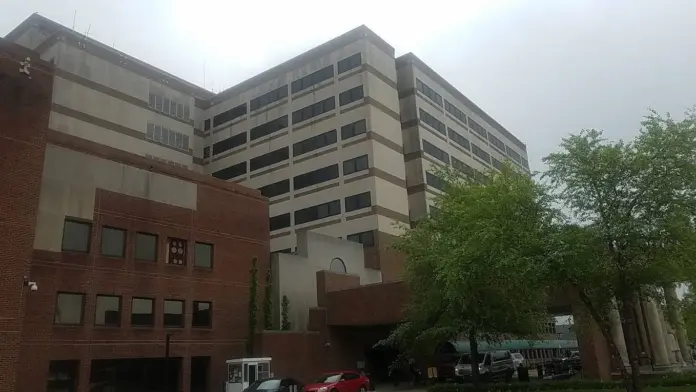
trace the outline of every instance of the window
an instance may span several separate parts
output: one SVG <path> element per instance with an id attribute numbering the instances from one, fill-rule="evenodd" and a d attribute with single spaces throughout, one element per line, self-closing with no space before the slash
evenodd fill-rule
<path id="1" fill-rule="evenodd" d="M 65 219 L 62 242 L 62 250 L 65 251 L 88 253 L 90 249 L 91 231 L 92 226 L 91 223 L 77 221 L 75 220 Z"/>
<path id="2" fill-rule="evenodd" d="M 184 304 L 185 304 L 183 300 L 164 300 L 163 323 L 165 327 L 184 327 Z"/>
<path id="3" fill-rule="evenodd" d="M 429 172 L 426 172 L 426 184 L 436 189 L 443 191 L 445 190 L 447 185 L 445 181 Z"/>
<path id="4" fill-rule="evenodd" d="M 101 254 L 104 256 L 121 258 L 125 257 L 126 239 L 126 230 L 109 227 L 102 227 L 101 238 Z"/>
<path id="5" fill-rule="evenodd" d="M 136 326 L 154 326 L 154 300 L 150 298 L 139 298 L 135 297 L 132 298 L 131 311 L 131 325 Z"/>
<path id="6" fill-rule="evenodd" d="M 345 238 L 349 241 L 361 243 L 365 247 L 370 247 L 375 245 L 374 231 L 365 231 L 367 232 L 362 232 L 349 235 Z"/>
<path id="7" fill-rule="evenodd" d="M 488 139 L 494 147 L 498 148 L 501 152 L 505 153 L 506 150 L 505 145 L 502 141 L 492 134 L 490 132 L 488 135 Z"/>
<path id="8" fill-rule="evenodd" d="M 436 207 L 431 205 L 430 207 L 429 205 L 429 210 L 430 214 L 432 217 L 436 217 L 440 212 L 441 211 L 440 209 Z"/>
<path id="9" fill-rule="evenodd" d="M 46 392 L 77 392 L 78 388 L 80 361 L 78 360 L 51 360 L 49 363 L 49 371 L 46 384 Z"/>
<path id="10" fill-rule="evenodd" d="M 178 265 L 182 266 L 186 264 L 187 254 L 187 241 L 182 239 L 174 238 L 169 237 L 167 241 L 168 245 L 167 250 L 168 254 L 167 259 L 168 264 Z"/>
<path id="11" fill-rule="evenodd" d="M 180 103 L 171 99 L 155 94 L 149 92 L 149 97 L 148 106 L 156 110 L 187 121 L 190 119 L 190 107 L 184 103 Z"/>
<path id="12" fill-rule="evenodd" d="M 476 177 L 475 176 L 475 169 L 461 161 L 453 157 L 452 158 L 452 166 L 456 169 L 472 178 Z"/>
<path id="13" fill-rule="evenodd" d="M 477 123 L 477 122 L 470 118 L 468 118 L 468 124 L 471 129 L 485 139 L 487 139 L 487 132 L 484 127 Z"/>
<path id="14" fill-rule="evenodd" d="M 341 139 L 344 140 L 366 133 L 366 120 L 363 119 L 353 123 L 345 125 L 341 127 Z"/>
<path id="15" fill-rule="evenodd" d="M 417 78 L 416 79 L 416 89 L 422 93 L 432 101 L 442 108 L 443 105 L 443 100 L 441 95 Z"/>
<path id="16" fill-rule="evenodd" d="M 359 374 L 355 373 L 350 372 L 352 373 L 347 373 L 343 374 L 342 379 L 347 381 L 351 380 L 355 380 L 359 378 Z"/>
<path id="17" fill-rule="evenodd" d="M 445 110 L 456 118 L 464 124 L 467 124 L 467 118 L 465 114 L 459 109 L 448 101 L 446 99 L 445 101 Z"/>
<path id="18" fill-rule="evenodd" d="M 246 115 L 247 111 L 246 103 L 237 106 L 233 108 L 214 116 L 213 119 L 213 128 L 215 128 L 222 124 L 226 123 L 242 116 Z"/>
<path id="19" fill-rule="evenodd" d="M 203 159 L 206 159 L 210 157 L 211 147 L 209 146 L 205 146 L 203 150 Z"/>
<path id="20" fill-rule="evenodd" d="M 242 175 L 247 173 L 247 162 L 245 161 L 239 163 L 217 171 L 212 173 L 212 176 L 216 178 L 226 180 L 241 176 Z"/>
<path id="21" fill-rule="evenodd" d="M 471 145 L 472 147 L 472 151 L 476 156 L 485 161 L 485 162 L 490 164 L 490 155 L 482 149 L 477 145 L 473 143 Z"/>
<path id="22" fill-rule="evenodd" d="M 502 162 L 493 157 L 491 157 L 491 162 L 494 168 L 499 169 L 497 170 L 502 170 L 502 166 L 503 166 Z"/>
<path id="23" fill-rule="evenodd" d="M 192 324 L 193 327 L 212 327 L 212 302 L 200 301 L 193 301 Z"/>
<path id="24" fill-rule="evenodd" d="M 370 192 L 365 192 L 363 193 L 351 196 L 345 198 L 344 202 L 345 206 L 345 212 L 349 212 L 364 208 L 371 207 L 371 197 Z"/>
<path id="25" fill-rule="evenodd" d="M 333 64 L 326 67 L 306 76 L 292 82 L 291 89 L 293 94 L 299 92 L 317 84 L 334 77 L 334 73 Z"/>
<path id="26" fill-rule="evenodd" d="M 339 177 L 339 173 L 338 164 L 328 166 L 293 177 L 293 188 L 295 191 L 314 185 L 335 179 Z"/>
<path id="27" fill-rule="evenodd" d="M 281 162 L 289 158 L 289 147 L 284 147 L 273 151 L 256 157 L 251 159 L 249 163 L 249 170 L 250 172 Z"/>
<path id="28" fill-rule="evenodd" d="M 57 295 L 55 312 L 54 315 L 54 323 L 64 325 L 79 325 L 83 323 L 83 315 L 85 298 L 85 294 L 77 293 L 71 293 L 59 292 Z"/>
<path id="29" fill-rule="evenodd" d="M 333 144 L 337 142 L 337 130 L 332 130 L 327 132 L 314 136 L 298 142 L 294 143 L 293 148 L 293 158 L 301 155 L 324 147 Z"/>
<path id="30" fill-rule="evenodd" d="M 331 111 L 335 109 L 335 97 L 333 96 L 326 99 L 303 108 L 293 112 L 292 116 L 292 120 L 293 124 L 296 124 L 327 112 Z"/>
<path id="31" fill-rule="evenodd" d="M 523 160 L 521 155 L 511 148 L 507 146 L 506 147 L 506 151 L 508 156 L 509 156 L 515 161 L 518 163 L 521 163 L 522 161 Z"/>
<path id="32" fill-rule="evenodd" d="M 119 326 L 121 321 L 121 297 L 109 295 L 96 295 L 95 325 L 106 326 Z"/>
<path id="33" fill-rule="evenodd" d="M 338 61 L 337 66 L 338 75 L 339 74 L 346 72 L 354 68 L 358 67 L 362 64 L 361 53 L 357 53 L 349 57 Z"/>
<path id="34" fill-rule="evenodd" d="M 211 126 L 211 119 L 206 119 L 204 122 L 204 131 L 206 131 L 210 130 Z"/>
<path id="35" fill-rule="evenodd" d="M 341 212 L 340 200 L 335 200 L 299 210 L 294 212 L 295 224 L 297 225 L 333 216 L 340 214 Z"/>
<path id="36" fill-rule="evenodd" d="M 189 148 L 189 136 L 182 133 L 171 130 L 159 125 L 148 122 L 147 125 L 146 139 L 150 140 L 156 143 L 171 147 L 179 150 L 188 152 Z"/>
<path id="37" fill-rule="evenodd" d="M 449 165 L 449 154 L 425 140 L 423 140 L 423 151 L 428 154 L 445 163 Z"/>
<path id="38" fill-rule="evenodd" d="M 206 243 L 196 242 L 194 252 L 194 266 L 197 267 L 208 268 L 212 268 L 213 260 L 213 245 Z"/>
<path id="39" fill-rule="evenodd" d="M 363 98 L 364 96 L 363 86 L 361 85 L 343 92 L 339 94 L 339 103 L 341 107 L 348 104 L 359 100 Z"/>
<path id="40" fill-rule="evenodd" d="M 358 172 L 363 170 L 367 170 L 369 167 L 368 155 L 362 155 L 364 156 L 357 157 L 343 162 L 343 175 L 346 175 Z"/>
<path id="41" fill-rule="evenodd" d="M 281 130 L 288 126 L 288 115 L 283 116 L 269 122 L 259 125 L 255 127 L 250 130 L 250 140 L 254 140 L 271 134 Z"/>
<path id="42" fill-rule="evenodd" d="M 250 101 L 250 111 L 254 111 L 287 97 L 288 95 L 288 84 L 255 98 Z"/>
<path id="43" fill-rule="evenodd" d="M 428 113 L 423 109 L 419 109 L 420 117 L 421 121 L 422 121 L 444 135 L 446 132 L 446 128 L 445 124 L 438 120 L 433 116 Z"/>
<path id="44" fill-rule="evenodd" d="M 345 264 L 340 258 L 333 258 L 330 264 L 329 270 L 332 272 L 341 273 L 345 274 L 347 271 Z"/>
<path id="45" fill-rule="evenodd" d="M 290 183 L 289 179 L 285 179 L 259 188 L 262 195 L 269 198 L 281 195 L 290 192 Z"/>
<path id="46" fill-rule="evenodd" d="M 242 133 L 238 134 L 217 142 L 213 144 L 212 151 L 213 156 L 234 148 L 243 145 L 247 142 L 247 132 Z"/>
<path id="47" fill-rule="evenodd" d="M 448 128 L 448 135 L 450 139 L 460 146 L 467 150 L 470 150 L 470 144 L 469 140 L 464 137 L 450 128 Z"/>
<path id="48" fill-rule="evenodd" d="M 272 217 L 269 218 L 270 231 L 274 231 L 289 227 L 291 224 L 291 215 L 292 214 L 288 213 L 283 214 Z"/>

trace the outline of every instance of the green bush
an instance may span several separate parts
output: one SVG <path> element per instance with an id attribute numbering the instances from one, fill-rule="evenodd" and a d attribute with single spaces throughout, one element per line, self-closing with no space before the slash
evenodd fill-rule
<path id="1" fill-rule="evenodd" d="M 611 381 L 607 382 L 580 380 L 560 380 L 558 381 L 542 381 L 526 382 L 483 384 L 479 390 L 481 392 L 548 391 L 581 390 L 614 390 L 623 388 L 623 383 L 620 381 Z M 675 387 L 696 385 L 696 374 L 672 374 L 659 377 L 643 379 L 643 385 L 654 387 Z M 437 384 L 429 387 L 428 392 L 473 392 L 475 388 L 470 384 Z"/>

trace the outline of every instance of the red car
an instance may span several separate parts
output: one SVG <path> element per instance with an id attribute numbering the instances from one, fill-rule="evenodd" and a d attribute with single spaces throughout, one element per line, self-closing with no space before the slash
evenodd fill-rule
<path id="1" fill-rule="evenodd" d="M 370 380 L 362 372 L 352 371 L 340 371 L 338 372 L 326 373 L 317 378 L 314 383 L 306 385 L 304 387 L 305 392 L 367 392 L 370 386 Z"/>

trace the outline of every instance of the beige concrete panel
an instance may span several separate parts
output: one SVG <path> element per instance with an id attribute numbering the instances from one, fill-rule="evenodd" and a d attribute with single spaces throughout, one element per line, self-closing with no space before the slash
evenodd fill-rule
<path id="1" fill-rule="evenodd" d="M 17 44 L 22 46 L 33 50 L 45 40 L 49 37 L 49 33 L 44 32 L 37 28 L 33 26 L 29 28 L 14 41 Z"/>
<path id="2" fill-rule="evenodd" d="M 412 221 L 417 220 L 427 215 L 428 211 L 429 198 L 435 197 L 424 191 L 423 191 L 408 195 L 410 212 L 410 218 Z M 429 203 L 432 204 L 432 201 Z"/>
<path id="3" fill-rule="evenodd" d="M 62 249 L 62 236 L 65 217 L 65 214 L 61 213 L 52 213 L 45 211 L 40 211 L 37 215 L 37 221 L 35 229 L 34 245 L 34 249 L 56 252 L 60 252 Z"/>
<path id="4" fill-rule="evenodd" d="M 379 178 L 375 178 L 375 191 L 373 196 L 375 204 L 389 209 L 407 216 L 409 215 L 409 208 L 406 188 L 396 185 Z"/>
<path id="5" fill-rule="evenodd" d="M 402 235 L 408 226 L 403 223 L 394 221 L 395 220 L 382 216 L 378 216 L 377 219 L 378 224 L 377 225 L 377 229 L 382 232 L 393 235 L 398 236 Z"/>
<path id="6" fill-rule="evenodd" d="M 96 188 L 91 184 L 87 184 L 83 185 L 79 184 L 67 184 L 67 196 L 64 213 L 68 216 L 91 220 L 93 216 L 95 197 L 95 192 Z"/>
<path id="7" fill-rule="evenodd" d="M 425 179 L 424 174 L 423 164 L 421 159 L 416 159 L 405 162 L 405 170 L 407 183 L 407 187 L 408 187 L 424 183 Z"/>
<path id="8" fill-rule="evenodd" d="M 399 112 L 399 99 L 397 90 L 378 77 L 371 73 L 365 73 L 365 80 L 363 83 L 367 85 L 367 94 L 391 110 L 398 114 Z"/>
<path id="9" fill-rule="evenodd" d="M 197 184 L 183 181 L 176 178 L 149 172 L 147 186 L 147 199 L 161 202 L 172 205 L 187 205 L 189 209 L 195 210 L 197 203 Z"/>
<path id="10" fill-rule="evenodd" d="M 369 109 L 369 118 L 368 129 L 403 147 L 404 139 L 402 133 L 400 122 L 376 107 L 370 106 Z M 396 112 L 398 113 L 398 107 Z"/>
<path id="11" fill-rule="evenodd" d="M 384 52 L 379 48 L 367 40 L 365 42 L 365 51 L 363 57 L 364 58 L 363 62 L 367 63 L 396 83 L 397 79 L 397 76 L 395 64 L 395 59 L 390 55 Z"/>

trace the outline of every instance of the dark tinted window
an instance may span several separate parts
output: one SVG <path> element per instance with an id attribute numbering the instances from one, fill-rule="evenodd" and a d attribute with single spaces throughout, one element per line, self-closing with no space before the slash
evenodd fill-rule
<path id="1" fill-rule="evenodd" d="M 295 211 L 294 216 L 296 225 L 302 224 L 332 216 L 339 215 L 341 212 L 340 200 L 335 200 L 329 202 Z"/>
<path id="2" fill-rule="evenodd" d="M 247 162 L 246 161 L 239 163 L 212 173 L 212 176 L 221 179 L 226 180 L 230 179 L 246 174 L 247 170 Z"/>
<path id="3" fill-rule="evenodd" d="M 521 163 L 523 160 L 521 155 L 511 148 L 506 146 L 506 152 L 508 156 L 509 156 L 515 161 L 519 163 Z"/>
<path id="4" fill-rule="evenodd" d="M 287 193 L 290 191 L 290 183 L 289 179 L 285 179 L 259 188 L 262 195 L 269 198 Z"/>
<path id="5" fill-rule="evenodd" d="M 333 65 L 330 65 L 313 73 L 292 82 L 291 88 L 293 94 L 308 88 L 323 81 L 331 78 L 334 76 L 334 72 Z"/>
<path id="6" fill-rule="evenodd" d="M 112 326 L 116 326 L 120 325 L 121 313 L 121 297 L 117 296 L 103 295 L 96 295 L 95 316 L 95 325 Z"/>
<path id="7" fill-rule="evenodd" d="M 439 133 L 446 134 L 446 125 L 422 109 L 419 109 L 420 117 L 421 121 L 436 129 Z"/>
<path id="8" fill-rule="evenodd" d="M 357 67 L 362 64 L 361 53 L 357 53 L 349 57 L 341 60 L 337 64 L 337 68 L 338 74 L 340 74 Z"/>
<path id="9" fill-rule="evenodd" d="M 344 373 L 342 379 L 347 380 L 354 380 L 359 378 L 359 375 L 356 373 Z"/>
<path id="10" fill-rule="evenodd" d="M 463 123 L 467 125 L 467 118 L 465 114 L 459 109 L 448 101 L 446 99 L 445 102 L 445 110 Z"/>
<path id="11" fill-rule="evenodd" d="M 144 233 L 136 233 L 135 244 L 135 260 L 152 261 L 157 261 L 157 256 L 158 236 L 152 234 Z"/>
<path id="12" fill-rule="evenodd" d="M 239 146 L 244 145 L 247 141 L 247 132 L 242 133 L 238 134 L 217 142 L 213 144 L 213 155 L 216 155 Z"/>
<path id="13" fill-rule="evenodd" d="M 62 324 L 75 325 L 82 324 L 83 320 L 84 302 L 85 294 L 77 293 L 62 293 L 57 293 L 56 305 L 54 313 L 54 324 Z"/>
<path id="14" fill-rule="evenodd" d="M 358 135 L 366 133 L 366 120 L 363 119 L 353 123 L 345 125 L 341 127 L 341 140 L 345 140 Z"/>
<path id="15" fill-rule="evenodd" d="M 200 301 L 193 301 L 192 324 L 193 327 L 212 327 L 212 302 Z"/>
<path id="16" fill-rule="evenodd" d="M 477 145 L 472 143 L 472 152 L 478 157 L 483 160 L 487 163 L 490 163 L 490 155 L 478 146 Z"/>
<path id="17" fill-rule="evenodd" d="M 370 192 L 366 192 L 351 196 L 345 198 L 344 202 L 345 206 L 345 212 L 355 211 L 356 210 L 369 207 L 371 206 L 371 197 Z"/>
<path id="18" fill-rule="evenodd" d="M 423 140 L 423 151 L 428 154 L 445 163 L 449 164 L 449 154 L 425 140 Z"/>
<path id="19" fill-rule="evenodd" d="M 453 157 L 452 158 L 452 166 L 456 169 L 469 176 L 472 178 L 476 177 L 475 176 L 475 169 L 461 161 Z"/>
<path id="20" fill-rule="evenodd" d="M 468 124 L 471 129 L 485 139 L 487 138 L 487 132 L 484 127 L 472 119 L 468 117 Z"/>
<path id="21" fill-rule="evenodd" d="M 361 243 L 365 247 L 375 246 L 374 231 L 365 231 L 367 232 L 362 232 L 349 235 L 345 238 L 349 241 Z"/>
<path id="22" fill-rule="evenodd" d="M 460 146 L 466 149 L 466 150 L 470 150 L 470 144 L 469 140 L 461 135 L 450 128 L 448 128 L 448 135 L 450 139 Z"/>
<path id="23" fill-rule="evenodd" d="M 249 171 L 254 171 L 280 162 L 289 158 L 289 147 L 284 147 L 277 150 L 271 152 L 251 159 L 249 163 Z"/>
<path id="24" fill-rule="evenodd" d="M 362 155 L 364 156 L 357 157 L 343 162 L 343 175 L 346 175 L 358 172 L 363 170 L 367 170 L 369 167 L 368 155 Z"/>
<path id="25" fill-rule="evenodd" d="M 444 191 L 446 188 L 446 182 L 442 179 L 440 177 L 436 176 L 429 172 L 426 172 L 426 182 L 428 185 L 440 190 Z"/>
<path id="26" fill-rule="evenodd" d="M 163 323 L 165 327 L 184 327 L 184 301 L 180 300 L 164 300 Z"/>
<path id="27" fill-rule="evenodd" d="M 488 139 L 491 143 L 494 146 L 504 153 L 506 150 L 505 145 L 502 141 L 492 134 L 488 133 Z"/>
<path id="28" fill-rule="evenodd" d="M 335 97 L 332 96 L 326 99 L 303 108 L 293 112 L 292 116 L 292 120 L 293 124 L 296 124 L 335 109 Z"/>
<path id="29" fill-rule="evenodd" d="M 230 121 L 245 115 L 247 113 L 247 109 L 246 102 L 240 105 L 219 114 L 213 117 L 213 128 Z"/>
<path id="30" fill-rule="evenodd" d="M 204 122 L 204 131 L 206 131 L 210 130 L 211 126 L 211 119 L 206 119 Z"/>
<path id="31" fill-rule="evenodd" d="M 502 170 L 502 166 L 503 166 L 502 162 L 493 157 L 491 157 L 491 162 L 495 169 Z"/>
<path id="32" fill-rule="evenodd" d="M 269 122 L 259 125 L 255 127 L 250 130 L 250 140 L 254 140 L 265 136 L 281 130 L 288 126 L 288 115 L 283 116 Z"/>
<path id="33" fill-rule="evenodd" d="M 105 256 L 122 258 L 125 257 L 126 237 L 126 230 L 109 227 L 102 227 L 101 240 L 101 254 Z"/>
<path id="34" fill-rule="evenodd" d="M 338 163 L 293 177 L 293 189 L 296 191 L 307 187 L 338 178 L 339 174 Z"/>
<path id="35" fill-rule="evenodd" d="M 291 224 L 291 217 L 290 213 L 286 213 L 272 217 L 271 216 L 269 220 L 270 226 L 270 231 L 273 231 L 289 227 Z"/>
<path id="36" fill-rule="evenodd" d="M 211 244 L 199 242 L 196 242 L 194 252 L 194 266 L 198 267 L 207 268 L 212 268 L 214 251 L 213 253 L 214 246 Z"/>
<path id="37" fill-rule="evenodd" d="M 294 143 L 293 148 L 293 156 L 295 157 L 321 148 L 335 143 L 337 142 L 337 130 L 332 130 L 321 134 L 314 136 L 298 142 Z"/>
<path id="38" fill-rule="evenodd" d="M 288 85 L 283 86 L 251 100 L 250 103 L 250 111 L 254 111 L 270 104 L 278 101 L 288 96 Z"/>
<path id="39" fill-rule="evenodd" d="M 416 79 L 416 89 L 422 93 L 427 97 L 434 102 L 439 106 L 443 107 L 443 100 L 441 95 L 424 83 L 420 79 Z"/>
<path id="40" fill-rule="evenodd" d="M 339 101 L 340 107 L 350 103 L 354 102 L 363 98 L 364 96 L 363 86 L 361 85 L 343 92 L 339 94 Z"/>
<path id="41" fill-rule="evenodd" d="M 131 315 L 131 325 L 138 326 L 154 326 L 154 300 L 147 298 L 136 298 L 132 298 Z"/>
<path id="42" fill-rule="evenodd" d="M 66 251 L 87 253 L 90 249 L 91 233 L 91 223 L 66 219 L 64 223 L 64 228 L 62 242 L 62 250 Z"/>
<path id="43" fill-rule="evenodd" d="M 203 150 L 203 159 L 206 159 L 210 157 L 210 153 L 211 149 L 210 146 L 205 146 Z"/>

